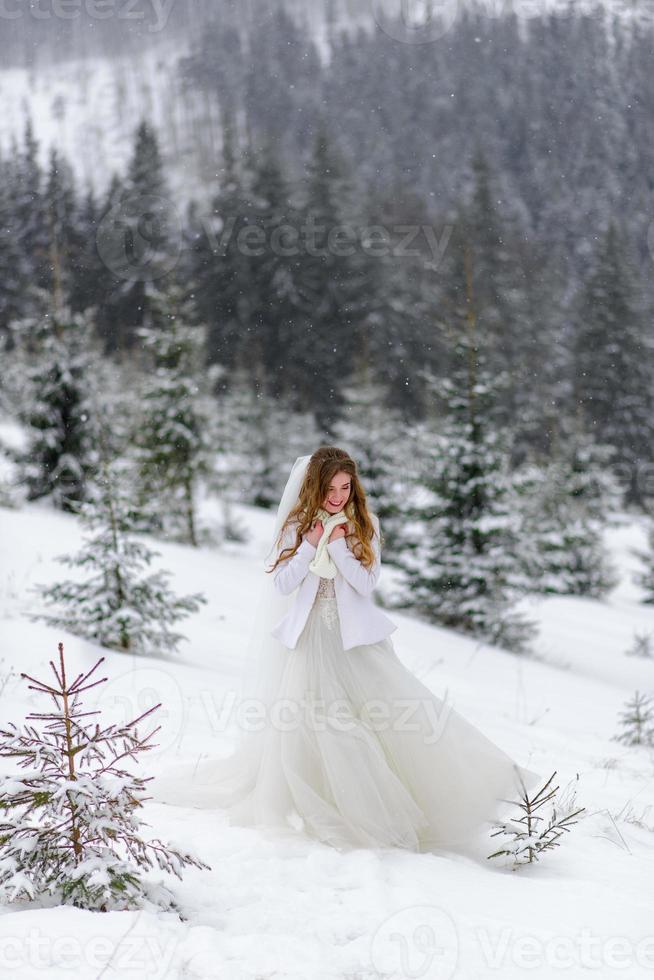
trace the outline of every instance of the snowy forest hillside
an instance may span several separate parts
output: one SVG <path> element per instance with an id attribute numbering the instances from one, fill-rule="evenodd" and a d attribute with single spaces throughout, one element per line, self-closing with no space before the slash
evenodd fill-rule
<path id="1" fill-rule="evenodd" d="M 77 18 L 25 9 L 0 18 L 0 812 L 0 969 L 24 978 L 156 976 L 196 980 L 470 980 L 598 973 L 638 980 L 654 969 L 651 884 L 654 849 L 654 275 L 654 25 L 646 6 L 627 3 L 453 4 L 432 21 L 429 5 L 384 3 L 185 0 L 147 7 L 140 2 Z M 527 824 L 506 822 L 479 861 L 445 850 L 425 854 L 371 845 L 342 854 L 319 837 L 229 824 L 224 811 L 192 806 L 196 766 L 233 748 L 243 723 L 229 711 L 243 675 L 278 504 L 295 460 L 318 452 L 330 465 L 291 494 L 312 493 L 307 524 L 326 507 L 333 541 L 344 535 L 333 465 L 347 466 L 362 546 L 381 547 L 381 582 L 373 592 L 361 557 L 339 548 L 360 584 L 357 622 L 395 620 L 397 657 L 371 655 L 372 672 L 396 669 L 452 702 L 508 754 L 557 787 L 544 829 L 527 797 Z M 347 746 L 333 766 L 295 744 L 315 783 L 334 788 L 359 817 L 384 810 L 392 840 L 410 840 L 420 787 L 433 791 L 434 826 L 441 837 L 457 785 L 467 802 L 450 813 L 459 823 L 497 790 L 486 747 L 465 767 L 463 737 L 438 745 L 445 778 L 431 777 L 438 757 L 423 753 L 423 774 L 402 788 L 402 765 L 364 726 L 373 793 L 360 789 Z M 291 663 L 320 682 L 331 652 L 333 678 L 355 668 L 331 622 Z M 55 734 L 17 729 L 47 698 L 63 702 Z M 73 699 L 100 657 L 103 683 L 84 690 L 83 706 L 102 710 L 104 730 Z M 143 715 L 161 725 L 156 746 L 131 721 Z M 324 581 L 320 597 L 339 617 L 346 609 Z M 342 584 L 323 549 L 318 567 Z M 157 839 L 145 844 L 140 813 Z"/>
<path id="2" fill-rule="evenodd" d="M 148 317 L 144 278 L 162 285 L 173 277 L 187 285 L 195 319 L 208 328 L 207 361 L 244 375 L 258 391 L 286 399 L 294 411 L 314 413 L 328 430 L 342 413 L 341 380 L 368 369 L 388 400 L 411 422 L 426 418 L 456 356 L 452 342 L 473 303 L 489 371 L 508 380 L 494 404 L 496 421 L 511 440 L 513 463 L 533 453 L 549 457 L 575 426 L 612 446 L 630 499 L 641 504 L 651 494 L 648 456 L 652 438 L 652 262 L 651 187 L 654 105 L 650 66 L 651 27 L 633 18 L 613 18 L 574 8 L 525 17 L 468 9 L 432 43 L 405 43 L 380 28 L 351 34 L 332 27 L 327 58 L 306 23 L 275 7 L 245 30 L 230 14 L 207 22 L 179 53 L 173 27 L 135 57 L 129 48 L 102 59 L 6 68 L 0 80 L 9 107 L 3 116 L 0 198 L 0 335 L 12 319 L 38 313 L 37 287 L 52 292 L 56 274 L 74 313 L 92 307 L 107 352 L 124 355 Z M 622 339 L 617 355 L 612 346 L 616 330 Z M 279 356 L 292 341 L 295 357 Z"/>
<path id="3" fill-rule="evenodd" d="M 0 909 L 0 934 L 5 961 L 22 980 L 63 979 L 74 969 L 87 977 L 110 976 L 245 980 L 274 972 L 289 980 L 423 976 L 439 978 L 419 936 L 431 927 L 447 942 L 449 975 L 469 980 L 498 969 L 506 980 L 530 976 L 550 980 L 562 961 L 577 972 L 600 968 L 604 980 L 625 974 L 639 980 L 651 972 L 651 888 L 654 823 L 651 747 L 617 743 L 622 709 L 636 689 L 651 690 L 651 661 L 628 655 L 632 629 L 654 632 L 654 610 L 643 605 L 630 577 L 637 565 L 630 550 L 646 545 L 643 523 L 622 515 L 604 543 L 619 571 L 619 585 L 606 601 L 569 597 L 531 598 L 527 604 L 540 625 L 535 655 L 527 660 L 396 612 L 398 654 L 416 675 L 470 718 L 517 759 L 549 774 L 556 768 L 562 806 L 586 808 L 556 853 L 519 873 L 452 854 L 424 856 L 357 849 L 346 855 L 300 837 L 280 839 L 274 831 L 228 826 L 221 811 L 193 808 L 184 802 L 189 783 L 180 782 L 177 805 L 156 800 L 159 789 L 203 759 L 228 754 L 239 732 L 233 701 L 247 638 L 248 613 L 259 586 L 260 564 L 271 530 L 271 515 L 261 508 L 236 507 L 235 519 L 250 530 L 249 542 L 198 549 L 157 539 L 158 566 L 171 572 L 175 591 L 204 591 L 209 602 L 182 625 L 186 638 L 174 655 L 120 653 L 30 618 L 43 605 L 37 590 L 62 578 L 56 554 L 76 552 L 83 542 L 77 517 L 33 503 L 19 512 L 0 507 L 0 630 L 4 641 L 0 665 L 0 708 L 3 725 L 46 707 L 43 696 L 28 688 L 19 671 L 47 680 L 58 642 L 64 640 L 69 674 L 86 671 L 104 654 L 99 676 L 108 680 L 81 697 L 85 710 L 100 710 L 99 722 L 125 722 L 159 703 L 157 744 L 137 768 L 153 778 L 145 810 L 149 834 L 193 849 L 211 868 L 186 870 L 182 881 L 155 871 L 175 892 L 183 917 L 151 908 L 98 915 L 83 908 L 38 906 L 23 900 Z M 205 498 L 200 513 L 207 523 L 216 517 L 216 500 Z M 388 568 L 379 584 L 382 595 L 390 590 L 394 573 Z"/>

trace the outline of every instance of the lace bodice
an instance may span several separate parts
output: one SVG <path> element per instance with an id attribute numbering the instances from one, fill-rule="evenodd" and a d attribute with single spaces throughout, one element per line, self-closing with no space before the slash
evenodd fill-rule
<path id="1" fill-rule="evenodd" d="M 317 592 L 317 597 L 335 597 L 334 578 L 319 577 L 319 584 Z"/>
<path id="2" fill-rule="evenodd" d="M 336 598 L 335 594 L 334 579 L 320 576 L 316 599 L 316 605 L 321 617 L 323 621 L 330 630 L 338 629 L 339 624 Z"/>

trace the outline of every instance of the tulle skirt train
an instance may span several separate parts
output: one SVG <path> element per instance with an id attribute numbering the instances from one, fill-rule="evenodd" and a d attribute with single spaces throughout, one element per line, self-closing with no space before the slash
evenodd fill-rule
<path id="1" fill-rule="evenodd" d="M 154 799 L 224 809 L 231 824 L 277 828 L 290 834 L 302 833 L 344 851 L 356 847 L 397 847 L 418 851 L 449 849 L 479 855 L 494 849 L 487 833 L 521 795 L 521 780 L 529 791 L 544 780 L 538 773 L 521 766 L 446 702 L 429 690 L 399 661 L 390 638 L 344 651 L 342 646 L 335 598 L 317 596 L 295 650 L 287 650 L 276 696 L 243 736 L 234 753 L 226 758 L 204 760 L 192 774 L 170 771 L 154 780 Z"/>

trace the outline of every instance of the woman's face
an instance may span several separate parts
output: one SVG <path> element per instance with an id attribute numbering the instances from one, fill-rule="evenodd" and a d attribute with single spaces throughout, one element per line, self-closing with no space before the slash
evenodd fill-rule
<path id="1" fill-rule="evenodd" d="M 332 479 L 328 488 L 327 495 L 323 503 L 324 509 L 331 513 L 336 513 L 343 509 L 349 498 L 351 487 L 351 478 L 349 474 L 343 471 L 339 471 Z"/>

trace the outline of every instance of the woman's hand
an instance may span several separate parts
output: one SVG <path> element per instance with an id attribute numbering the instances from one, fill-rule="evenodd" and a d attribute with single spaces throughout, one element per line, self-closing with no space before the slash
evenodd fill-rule
<path id="1" fill-rule="evenodd" d="M 324 529 L 322 522 L 320 520 L 316 520 L 309 531 L 305 535 L 305 539 L 309 541 L 314 547 L 316 547 L 323 533 Z"/>
<path id="2" fill-rule="evenodd" d="M 329 543 L 341 537 L 346 537 L 347 533 L 345 524 L 339 524 L 334 527 L 331 532 L 329 540 Z"/>

